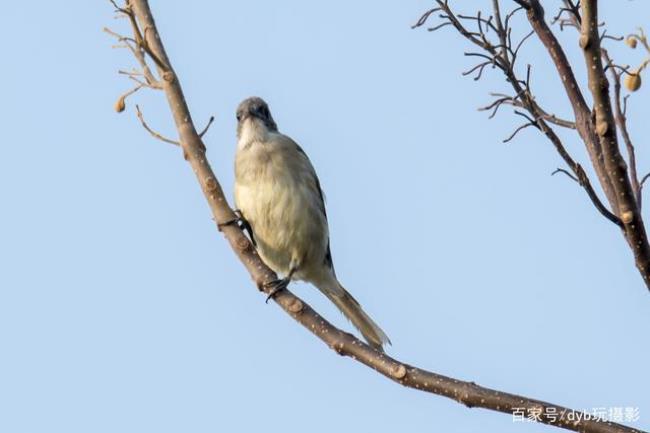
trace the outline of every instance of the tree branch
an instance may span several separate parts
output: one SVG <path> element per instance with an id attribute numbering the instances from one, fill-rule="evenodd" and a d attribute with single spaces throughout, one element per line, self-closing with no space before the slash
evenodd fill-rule
<path id="1" fill-rule="evenodd" d="M 627 119 L 622 105 L 621 90 L 621 75 L 626 71 L 618 72 L 612 67 L 610 68 L 610 75 L 614 81 L 613 94 L 615 113 L 615 120 L 626 146 L 628 158 L 628 163 L 630 171 L 630 180 L 636 196 L 636 200 L 639 210 L 642 206 L 642 202 L 641 185 L 639 181 L 637 170 L 635 150 L 627 126 Z M 603 58 L 608 66 L 614 66 L 614 64 L 605 49 L 601 49 Z"/>
<path id="2" fill-rule="evenodd" d="M 595 171 L 607 198 L 614 213 L 618 213 L 618 204 L 612 184 L 605 168 L 601 146 L 591 121 L 591 111 L 587 104 L 571 67 L 570 63 L 559 42 L 545 21 L 543 8 L 538 0 L 531 0 L 531 6 L 527 11 L 527 18 L 533 29 L 549 53 L 561 78 L 566 93 L 574 112 L 576 128 L 585 145 Z M 573 9 L 569 9 L 573 15 Z"/>
<path id="3" fill-rule="evenodd" d="M 492 4 L 494 16 L 487 20 L 481 20 L 480 11 L 474 19 L 479 23 L 478 33 L 472 32 L 465 28 L 448 4 L 448 1 L 436 0 L 440 10 L 445 13 L 441 17 L 449 21 L 460 34 L 489 54 L 477 53 L 465 53 L 465 54 L 485 59 L 495 65 L 501 69 L 515 92 L 514 96 L 496 94 L 499 98 L 491 104 L 480 109 L 485 110 L 493 110 L 490 117 L 494 116 L 501 105 L 508 104 L 526 109 L 532 118 L 519 111 L 514 113 L 525 116 L 529 122 L 518 127 L 504 142 L 509 142 L 523 129 L 534 126 L 544 133 L 554 146 L 557 152 L 571 169 L 579 183 L 585 190 L 598 211 L 609 220 L 621 227 L 621 220 L 602 203 L 582 167 L 570 155 L 555 132 L 547 123 L 554 123 L 560 126 L 578 129 L 583 128 L 584 134 L 592 137 L 594 145 L 599 148 L 599 143 L 591 128 L 589 111 L 576 83 L 573 95 L 578 104 L 583 104 L 587 112 L 581 124 L 562 120 L 550 115 L 538 105 L 534 97 L 530 85 L 531 68 L 528 66 L 525 80 L 518 79 L 514 67 L 519 49 L 527 37 L 526 35 L 513 51 L 509 23 L 510 19 L 518 9 L 514 10 L 507 15 L 505 21 L 501 20 L 499 0 L 492 0 Z M 542 19 L 541 27 L 546 25 L 543 21 L 543 11 L 535 8 L 542 8 L 532 0 L 530 5 L 526 2 L 529 19 L 532 14 L 535 20 Z M 489 21 L 499 40 L 499 44 L 494 44 L 489 41 L 480 23 Z M 569 79 L 575 81 L 567 61 L 561 63 L 570 73 Z M 423 25 L 429 15 L 425 14 L 417 23 Z M 547 27 L 548 33 L 547 38 L 555 38 Z M 604 180 L 609 181 L 603 170 Z M 593 158 L 596 160 L 602 160 L 602 156 Z M 560 48 L 559 55 L 564 55 Z"/>
<path id="4" fill-rule="evenodd" d="M 314 311 L 311 307 L 288 290 L 278 292 L 273 299 L 289 315 L 340 355 L 346 356 L 371 368 L 401 385 L 447 397 L 471 407 L 479 407 L 512 414 L 522 411 L 538 414 L 535 419 L 539 422 L 575 431 L 591 433 L 644 433 L 638 430 L 606 421 L 589 419 L 570 409 L 541 401 L 482 387 L 474 383 L 454 379 L 405 364 L 369 346 L 355 337 L 335 327 Z M 223 227 L 222 232 L 260 290 L 271 290 L 265 283 L 276 279 L 276 274 L 264 264 L 249 240 L 237 225 L 223 223 L 234 219 L 236 215 L 228 205 L 220 185 L 205 156 L 205 147 L 194 125 L 179 81 L 166 54 L 147 0 L 129 0 L 126 6 L 132 6 L 139 25 L 147 29 L 148 45 L 163 67 L 157 66 L 163 78 L 162 85 L 172 112 L 185 156 L 195 174 L 208 203 L 215 221 Z"/>
<path id="5" fill-rule="evenodd" d="M 589 86 L 594 99 L 595 121 L 595 129 L 599 137 L 604 158 L 604 163 L 618 202 L 619 215 L 624 225 L 624 232 L 629 244 L 633 251 L 636 265 L 649 288 L 650 288 L 650 247 L 639 208 L 636 201 L 636 193 L 631 185 L 627 170 L 627 165 L 619 150 L 616 125 L 609 95 L 609 84 L 603 67 L 598 26 L 598 4 L 596 0 L 582 0 L 581 4 L 582 12 L 582 20 L 581 33 L 579 42 L 584 54 L 585 62 L 587 66 Z"/>
<path id="6" fill-rule="evenodd" d="M 178 146 L 180 146 L 180 142 L 170 139 L 166 138 L 157 132 L 151 129 L 145 121 L 142 113 L 138 105 L 136 103 L 136 112 L 137 116 L 140 121 L 143 128 L 151 134 L 155 138 L 164 142 Z"/>
<path id="7" fill-rule="evenodd" d="M 547 112 L 543 109 L 534 101 L 533 102 L 536 110 L 541 118 L 552 124 L 570 129 L 576 129 L 575 122 L 560 118 L 553 114 Z M 504 104 L 522 108 L 526 108 L 523 102 L 516 98 L 508 95 L 497 93 L 491 93 L 491 96 L 500 98 L 487 106 L 479 108 L 479 111 L 484 111 L 497 108 L 498 105 Z M 495 111 L 490 116 L 490 118 L 494 117 Z"/>
<path id="8" fill-rule="evenodd" d="M 638 200 L 641 183 L 637 182 L 636 167 L 632 168 L 634 186 L 630 184 L 626 164 L 619 151 L 616 135 L 616 126 L 609 98 L 608 85 L 601 59 L 600 44 L 605 34 L 600 34 L 595 0 L 580 1 L 564 0 L 564 6 L 553 21 L 565 20 L 567 25 L 581 29 L 580 44 L 583 48 L 589 74 L 588 80 L 596 108 L 594 112 L 588 106 L 568 59 L 559 42 L 545 21 L 543 8 L 539 0 L 516 1 L 526 12 L 527 18 L 534 32 L 546 48 L 562 81 L 568 99 L 574 112 L 575 122 L 565 121 L 556 118 L 541 108 L 534 98 L 530 85 L 530 65 L 525 81 L 518 78 L 514 67 L 521 42 L 513 49 L 509 19 L 516 10 L 507 15 L 506 20 L 502 23 L 499 0 L 492 0 L 493 16 L 482 20 L 480 13 L 474 18 L 478 25 L 478 33 L 466 29 L 449 6 L 449 0 L 436 0 L 441 13 L 440 18 L 451 23 L 460 34 L 487 53 L 470 53 L 489 61 L 501 69 L 515 92 L 513 97 L 501 97 L 483 109 L 492 110 L 492 118 L 502 104 L 508 104 L 524 108 L 535 120 L 519 127 L 504 141 L 509 141 L 522 129 L 535 125 L 548 137 L 581 184 L 600 213 L 623 229 L 623 233 L 634 254 L 635 263 L 648 289 L 650 289 L 650 248 L 638 204 Z M 584 144 L 601 186 L 609 203 L 609 209 L 600 200 L 580 165 L 569 155 L 549 123 L 576 129 Z M 488 22 L 499 38 L 498 43 L 491 43 L 481 26 Z M 633 147 L 628 146 L 632 160 L 636 166 Z M 479 78 L 485 64 L 479 66 Z M 421 25 L 427 20 L 423 17 L 418 21 Z M 620 111 L 624 114 L 625 108 L 621 106 Z"/>

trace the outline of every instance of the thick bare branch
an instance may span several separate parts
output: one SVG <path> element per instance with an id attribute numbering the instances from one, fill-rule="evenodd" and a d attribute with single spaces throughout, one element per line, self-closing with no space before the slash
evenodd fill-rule
<path id="1" fill-rule="evenodd" d="M 580 45 L 583 51 L 588 73 L 589 86 L 594 100 L 595 120 L 595 129 L 599 137 L 603 153 L 605 166 L 616 196 L 619 210 L 618 214 L 624 225 L 624 232 L 629 244 L 633 251 L 636 265 L 649 288 L 650 288 L 650 247 L 639 208 L 636 201 L 637 194 L 632 187 L 627 170 L 627 165 L 619 150 L 616 123 L 614 117 L 609 94 L 609 84 L 603 67 L 598 26 L 598 2 L 594 0 L 581 0 L 582 22 L 580 40 Z"/>
<path id="2" fill-rule="evenodd" d="M 586 146 L 592 164 L 607 198 L 614 213 L 618 213 L 618 203 L 609 177 L 606 172 L 600 143 L 591 121 L 591 111 L 587 104 L 571 67 L 570 63 L 559 42 L 547 24 L 544 18 L 544 11 L 539 0 L 531 0 L 531 6 L 527 11 L 527 18 L 536 34 L 549 53 L 562 80 L 563 85 L 574 112 L 576 128 Z"/>
<path id="3" fill-rule="evenodd" d="M 613 95 L 615 114 L 615 120 L 622 137 L 625 143 L 628 157 L 629 175 L 633 190 L 636 196 L 636 200 L 639 210 L 642 206 L 642 202 L 641 185 L 638 178 L 635 149 L 630 136 L 627 126 L 627 119 L 623 107 L 621 93 L 621 75 L 626 72 L 624 67 L 622 72 L 617 72 L 615 67 L 609 68 L 611 77 L 614 83 L 613 90 Z M 603 58 L 608 66 L 615 66 L 605 49 L 601 49 Z"/>

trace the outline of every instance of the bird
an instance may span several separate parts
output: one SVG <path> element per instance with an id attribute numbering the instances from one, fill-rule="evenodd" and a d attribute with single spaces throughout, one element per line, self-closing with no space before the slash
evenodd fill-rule
<path id="1" fill-rule="evenodd" d="M 312 284 L 329 299 L 358 330 L 370 346 L 382 352 L 384 344 L 390 344 L 390 339 L 362 308 L 358 301 L 341 285 L 336 276 L 330 247 L 328 223 L 323 193 L 315 170 L 305 151 L 291 138 L 279 132 L 266 102 L 260 97 L 249 97 L 241 102 L 236 110 L 237 126 L 237 145 L 235 159 L 235 171 L 234 194 L 236 208 L 242 223 L 250 229 L 251 239 L 263 261 L 282 278 L 269 283 L 270 297 L 287 287 L 292 280 L 305 281 Z"/>

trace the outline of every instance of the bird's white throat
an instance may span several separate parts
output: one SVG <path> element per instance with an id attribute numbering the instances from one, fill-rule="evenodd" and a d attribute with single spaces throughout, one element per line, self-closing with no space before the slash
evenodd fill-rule
<path id="1" fill-rule="evenodd" d="M 264 123 L 259 119 L 253 117 L 249 117 L 243 121 L 240 127 L 237 145 L 239 149 L 243 149 L 255 142 L 263 142 L 267 140 L 270 132 Z"/>

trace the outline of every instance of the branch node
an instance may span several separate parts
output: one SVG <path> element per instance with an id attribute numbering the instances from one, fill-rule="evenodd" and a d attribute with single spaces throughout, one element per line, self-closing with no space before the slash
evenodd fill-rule
<path id="1" fill-rule="evenodd" d="M 596 131 L 599 136 L 602 137 L 606 135 L 609 129 L 609 125 L 607 121 L 602 120 L 597 122 L 596 127 Z"/>
<path id="2" fill-rule="evenodd" d="M 236 244 L 236 248 L 241 252 L 247 251 L 250 246 L 250 241 L 244 236 L 242 236 L 237 239 Z"/>
<path id="3" fill-rule="evenodd" d="M 407 373 L 406 368 L 403 364 L 400 364 L 391 371 L 392 377 L 398 380 L 401 380 L 405 378 Z"/>
<path id="4" fill-rule="evenodd" d="M 217 188 L 217 182 L 215 178 L 213 177 L 209 177 L 205 179 L 205 187 L 208 192 L 212 192 L 216 190 Z"/>
<path id="5" fill-rule="evenodd" d="M 621 213 L 621 221 L 625 224 L 629 224 L 633 221 L 634 217 L 634 213 L 632 211 L 628 210 Z"/>
<path id="6" fill-rule="evenodd" d="M 302 311 L 304 306 L 302 302 L 297 298 L 294 298 L 291 302 L 287 307 L 290 312 L 294 314 L 298 314 Z"/>

